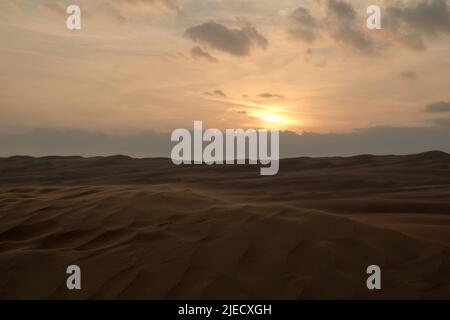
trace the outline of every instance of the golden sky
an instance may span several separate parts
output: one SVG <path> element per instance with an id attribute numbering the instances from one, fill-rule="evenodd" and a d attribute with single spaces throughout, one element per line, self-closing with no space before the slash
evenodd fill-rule
<path id="1" fill-rule="evenodd" d="M 121 134 L 150 130 L 165 132 L 181 127 L 191 128 L 193 120 L 203 120 L 205 127 L 230 128 L 263 127 L 284 129 L 296 132 L 347 132 L 355 129 L 379 126 L 427 126 L 450 110 L 450 13 L 448 0 L 399 1 L 275 0 L 77 0 L 82 12 L 82 28 L 78 31 L 67 31 L 65 8 L 74 1 L 52 1 L 0 0 L 0 7 L 0 133 L 24 132 L 37 128 L 79 129 Z M 366 7 L 375 3 L 382 7 L 382 30 L 367 30 L 366 25 Z"/>

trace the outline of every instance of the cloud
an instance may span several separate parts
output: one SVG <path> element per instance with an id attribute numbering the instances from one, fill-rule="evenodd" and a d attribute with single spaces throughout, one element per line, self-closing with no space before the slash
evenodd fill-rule
<path id="1" fill-rule="evenodd" d="M 425 38 L 438 36 L 442 34 L 450 34 L 450 9 L 445 0 L 422 0 L 406 3 L 399 2 L 389 6 L 386 9 L 385 27 L 393 34 L 395 41 L 413 50 L 419 51 L 426 49 Z"/>
<path id="2" fill-rule="evenodd" d="M 368 54 L 372 54 L 376 53 L 376 49 L 373 41 L 363 33 L 353 28 L 354 27 L 341 26 L 336 29 L 332 34 L 333 38 L 338 42 L 353 49 L 355 49 L 361 53 Z"/>
<path id="3" fill-rule="evenodd" d="M 226 95 L 223 91 L 219 90 L 215 90 L 213 93 L 216 95 L 223 96 L 221 97 L 226 97 Z"/>
<path id="4" fill-rule="evenodd" d="M 301 6 L 297 8 L 291 13 L 290 18 L 292 23 L 288 32 L 291 38 L 310 44 L 315 42 L 320 39 L 331 39 L 337 44 L 341 45 L 342 47 L 352 49 L 364 54 L 372 54 L 376 53 L 376 44 L 365 29 L 365 23 L 359 20 L 356 12 L 352 5 L 342 0 L 322 0 L 318 2 L 322 5 L 323 16 L 318 18 L 314 17 L 309 10 Z"/>
<path id="5" fill-rule="evenodd" d="M 321 133 L 307 132 L 300 134 L 285 131 L 280 133 L 280 154 L 282 158 L 305 156 L 348 156 L 362 154 L 409 154 L 435 150 L 450 152 L 450 125 L 446 125 L 444 121 L 439 125 L 424 127 L 376 127 L 361 129 L 346 133 Z M 149 131 L 130 135 L 121 135 L 79 130 L 38 129 L 27 133 L 20 134 L 0 135 L 0 156 L 25 155 L 37 156 L 58 155 L 70 155 L 93 156 L 122 154 L 137 157 L 170 157 L 171 146 L 170 133 L 157 133 Z"/>
<path id="6" fill-rule="evenodd" d="M 226 97 L 228 96 L 221 90 L 215 90 L 212 92 L 204 92 L 205 95 L 213 96 Z"/>
<path id="7" fill-rule="evenodd" d="M 60 155 L 79 155 L 86 156 L 109 155 L 123 154 L 138 157 L 150 157 L 166 156 L 170 155 L 170 133 L 163 133 L 161 134 L 149 131 L 128 135 L 121 135 L 82 130 L 36 129 L 30 132 L 20 134 L 0 135 L 1 156 L 14 155 L 30 155 L 37 156 Z"/>
<path id="8" fill-rule="evenodd" d="M 399 76 L 404 79 L 409 80 L 415 80 L 417 78 L 417 74 L 415 72 L 409 71 L 404 71 L 400 73 Z"/>
<path id="9" fill-rule="evenodd" d="M 159 9 L 165 10 L 177 13 L 181 13 L 183 10 L 182 6 L 175 0 L 114 0 L 114 3 L 124 8 L 129 9 Z"/>
<path id="10" fill-rule="evenodd" d="M 264 50 L 268 47 L 268 42 L 265 37 L 260 34 L 255 28 L 249 25 L 246 26 L 241 29 L 232 29 L 215 22 L 207 22 L 200 25 L 188 28 L 185 32 L 185 36 L 193 41 L 210 47 L 217 50 L 222 51 L 235 56 L 248 56 L 254 48 L 260 48 Z"/>
<path id="11" fill-rule="evenodd" d="M 300 135 L 292 132 L 285 132 L 280 135 L 280 150 L 282 157 L 297 157 L 302 155 L 313 156 L 346 156 L 362 154 L 373 154 L 377 155 L 396 154 L 410 154 L 424 152 L 434 150 L 441 150 L 446 152 L 450 152 L 450 127 L 439 126 L 417 127 L 398 127 L 382 126 L 361 129 L 346 133 L 322 133 L 306 132 Z"/>
<path id="12" fill-rule="evenodd" d="M 356 16 L 356 12 L 352 6 L 348 3 L 344 1 L 340 0 L 325 0 L 324 2 L 328 10 L 328 14 L 334 15 L 341 19 L 344 19 L 348 21 L 352 21 L 355 20 Z"/>
<path id="13" fill-rule="evenodd" d="M 293 27 L 289 31 L 289 33 L 292 37 L 307 43 L 311 43 L 315 42 L 320 35 L 320 23 L 311 14 L 309 10 L 303 7 L 299 7 L 291 13 L 290 17 L 293 22 Z"/>
<path id="14" fill-rule="evenodd" d="M 374 41 L 368 34 L 364 23 L 359 23 L 355 9 L 347 2 L 340 0 L 326 0 L 325 3 L 326 16 L 325 20 L 326 26 L 329 36 L 333 38 L 338 43 L 342 45 L 356 50 L 365 54 L 374 54 L 376 50 L 376 46 Z"/>
<path id="15" fill-rule="evenodd" d="M 285 97 L 282 95 L 270 93 L 260 93 L 262 94 L 258 94 L 258 97 L 270 99 L 271 98 L 277 98 L 282 99 Z"/>
<path id="16" fill-rule="evenodd" d="M 200 47 L 195 47 L 191 49 L 191 54 L 192 58 L 198 60 L 202 60 L 202 59 L 212 63 L 217 63 L 218 61 L 219 60 L 207 52 L 203 51 Z"/>
<path id="17" fill-rule="evenodd" d="M 394 46 L 401 46 L 414 51 L 422 51 L 426 49 L 426 39 L 433 38 L 443 35 L 450 35 L 450 8 L 446 0 L 423 0 L 399 1 L 391 2 L 382 9 L 382 25 L 386 32 L 380 32 L 368 30 L 365 23 L 366 15 L 358 11 L 346 0 L 319 0 L 323 15 L 313 16 L 309 10 L 302 6 L 295 9 L 290 15 L 291 22 L 288 32 L 292 39 L 298 40 L 310 45 L 320 40 L 332 40 L 336 44 L 348 49 L 352 49 L 362 54 L 369 55 L 378 55 L 382 49 Z"/>
<path id="18" fill-rule="evenodd" d="M 450 118 L 441 118 L 437 119 L 434 119 L 432 122 L 437 125 L 440 126 L 448 128 L 450 128 Z"/>
<path id="19" fill-rule="evenodd" d="M 426 112 L 435 113 L 439 113 L 450 112 L 450 101 L 444 102 L 445 101 L 442 101 L 438 102 L 432 103 L 426 106 L 425 109 Z"/>
<path id="20" fill-rule="evenodd" d="M 421 0 L 421 1 L 404 4 L 400 2 L 387 8 L 388 20 L 393 20 L 389 22 L 399 28 L 402 24 L 422 33 L 427 34 L 450 33 L 450 12 L 446 0 Z"/>

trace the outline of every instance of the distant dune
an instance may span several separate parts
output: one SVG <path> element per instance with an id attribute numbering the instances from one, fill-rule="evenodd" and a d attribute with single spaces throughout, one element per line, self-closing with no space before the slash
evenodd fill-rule
<path id="1" fill-rule="evenodd" d="M 174 166 L 169 159 L 134 159 L 124 156 L 87 158 L 77 157 L 52 157 L 36 158 L 21 156 L 0 159 L 0 298 L 65 299 L 94 298 L 108 299 L 115 298 L 214 298 L 347 299 L 450 298 L 450 155 L 437 151 L 408 156 L 360 156 L 345 158 L 302 158 L 281 160 L 279 174 L 275 176 L 259 176 L 259 166 Z M 66 266 L 77 263 L 82 269 L 82 291 L 66 290 Z M 382 271 L 382 291 L 371 291 L 366 288 L 366 266 L 378 264 Z"/>

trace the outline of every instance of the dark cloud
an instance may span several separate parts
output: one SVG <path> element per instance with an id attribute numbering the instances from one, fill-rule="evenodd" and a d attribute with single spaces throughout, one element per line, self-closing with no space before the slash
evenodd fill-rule
<path id="1" fill-rule="evenodd" d="M 346 23 L 350 22 L 355 20 L 357 16 L 355 9 L 348 3 L 344 1 L 340 0 L 325 0 L 324 2 L 328 10 L 328 15 L 333 15 L 340 19 L 344 19 Z"/>
<path id="2" fill-rule="evenodd" d="M 434 150 L 441 150 L 450 153 L 450 120 L 442 120 L 440 124 L 427 127 L 376 127 L 357 130 L 347 133 L 322 133 L 306 132 L 302 134 L 287 132 L 280 132 L 280 153 L 282 158 L 305 156 L 346 156 L 362 154 L 408 154 Z M 56 155 L 75 155 L 90 156 L 122 154 L 137 157 L 170 157 L 171 146 L 170 133 L 143 132 L 131 135 L 122 135 L 76 130 L 39 129 L 28 133 L 18 134 L 0 135 L 0 156 L 25 155 L 39 156 Z"/>
<path id="3" fill-rule="evenodd" d="M 439 126 L 445 127 L 450 129 L 450 118 L 438 118 L 440 119 L 436 119 L 432 120 L 433 123 Z"/>
<path id="4" fill-rule="evenodd" d="M 207 22 L 200 25 L 188 28 L 185 32 L 185 36 L 193 41 L 236 56 L 248 56 L 254 48 L 266 49 L 268 45 L 268 41 L 253 27 L 248 25 L 240 29 L 232 29 L 220 24 L 213 22 Z"/>
<path id="5" fill-rule="evenodd" d="M 277 98 L 281 99 L 285 97 L 282 95 L 270 93 L 262 93 L 257 95 L 259 96 L 257 97 L 265 98 L 269 98 L 267 99 L 273 98 Z"/>
<path id="6" fill-rule="evenodd" d="M 226 97 L 228 96 L 221 90 L 215 90 L 211 92 L 204 92 L 205 95 L 213 96 Z"/>
<path id="7" fill-rule="evenodd" d="M 223 91 L 219 90 L 215 90 L 213 93 L 216 95 L 223 96 L 221 97 L 226 97 L 226 95 Z"/>
<path id="8" fill-rule="evenodd" d="M 446 33 L 450 33 L 450 12 L 446 0 L 422 0 L 418 2 L 406 3 L 402 4 L 401 2 L 396 3 L 388 7 L 386 11 L 387 15 L 387 20 L 389 23 L 399 27 L 403 24 L 404 26 L 409 27 L 421 33 L 429 34 Z"/>
<path id="9" fill-rule="evenodd" d="M 450 9 L 446 0 L 422 0 L 405 3 L 397 2 L 388 6 L 385 11 L 385 26 L 393 35 L 395 41 L 413 50 L 421 51 L 426 49 L 425 38 L 438 36 L 442 34 L 450 34 Z"/>
<path id="10" fill-rule="evenodd" d="M 370 37 L 366 28 L 365 23 L 360 22 L 357 18 L 357 14 L 354 8 L 348 3 L 342 0 L 327 0 L 323 1 L 325 5 L 326 16 L 325 21 L 328 33 L 336 42 L 344 46 L 358 51 L 365 54 L 372 54 L 376 53 L 376 46 L 374 40 Z"/>
<path id="11" fill-rule="evenodd" d="M 290 16 L 292 23 L 289 32 L 292 38 L 310 44 L 320 39 L 327 38 L 331 38 L 337 43 L 344 47 L 352 49 L 364 54 L 374 54 L 376 51 L 376 44 L 368 33 L 363 19 L 359 20 L 356 12 L 352 5 L 342 0 L 322 0 L 318 2 L 322 5 L 324 16 L 317 18 L 312 15 L 309 10 L 303 7 L 299 7 L 292 12 Z"/>
<path id="12" fill-rule="evenodd" d="M 306 132 L 300 135 L 293 133 L 284 132 L 280 137 L 280 152 L 283 157 L 297 157 L 301 155 L 316 156 L 347 156 L 361 154 L 373 154 L 377 155 L 396 154 L 411 154 L 434 150 L 441 150 L 446 152 L 450 152 L 450 127 L 439 126 L 419 127 L 387 127 L 375 127 L 357 130 L 347 133 L 330 133 L 324 134 L 320 133 Z"/>
<path id="13" fill-rule="evenodd" d="M 366 15 L 356 11 L 349 1 L 343 0 L 318 0 L 322 8 L 322 16 L 314 17 L 309 10 L 303 7 L 299 7 L 292 12 L 290 16 L 291 24 L 288 31 L 292 38 L 310 44 L 320 39 L 332 39 L 343 47 L 355 50 L 363 54 L 372 55 L 379 54 L 382 48 L 399 45 L 414 51 L 421 51 L 426 49 L 426 39 L 450 34 L 450 8 L 447 0 L 429 0 L 391 1 L 382 11 L 382 24 L 385 31 L 381 34 L 366 28 Z"/>
<path id="14" fill-rule="evenodd" d="M 351 27 L 343 26 L 345 27 L 340 26 L 332 34 L 333 38 L 338 42 L 343 44 L 344 46 L 348 46 L 351 48 L 355 49 L 360 52 L 366 54 L 372 54 L 376 53 L 375 42 L 362 32 Z"/>
<path id="15" fill-rule="evenodd" d="M 311 14 L 309 10 L 303 7 L 299 7 L 293 11 L 290 16 L 293 23 L 293 27 L 289 32 L 292 37 L 307 43 L 311 43 L 317 40 L 320 35 L 320 24 Z"/>
<path id="16" fill-rule="evenodd" d="M 404 79 L 409 80 L 415 80 L 417 78 L 417 74 L 415 72 L 409 71 L 404 71 L 400 73 L 399 76 Z"/>
<path id="17" fill-rule="evenodd" d="M 416 51 L 423 51 L 427 48 L 422 37 L 419 33 L 415 32 L 407 32 L 409 33 L 401 32 L 397 32 L 393 33 L 394 37 L 393 41 L 394 41 L 398 44 L 402 45 L 411 50 Z"/>
<path id="18" fill-rule="evenodd" d="M 78 155 L 87 156 L 108 155 L 123 154 L 138 157 L 151 157 L 166 156 L 170 155 L 170 133 L 165 133 L 161 134 L 150 131 L 129 135 L 123 135 L 109 134 L 91 131 L 79 130 L 36 129 L 28 133 L 4 135 L 0 135 L 0 155 L 30 155 L 37 156 L 60 155 Z"/>
<path id="19" fill-rule="evenodd" d="M 439 102 L 431 103 L 425 107 L 425 111 L 428 112 L 435 113 L 439 113 L 450 112 L 450 101 L 444 102 L 445 101 L 441 101 Z"/>
<path id="20" fill-rule="evenodd" d="M 205 60 L 212 63 L 217 63 L 218 61 L 219 60 L 207 52 L 202 50 L 200 47 L 195 47 L 191 49 L 191 55 L 193 59 L 200 60 Z"/>

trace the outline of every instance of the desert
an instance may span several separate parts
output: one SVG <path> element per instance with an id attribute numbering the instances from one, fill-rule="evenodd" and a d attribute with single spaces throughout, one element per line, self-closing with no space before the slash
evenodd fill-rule
<path id="1" fill-rule="evenodd" d="M 450 295 L 450 197 L 450 155 L 437 151 L 405 156 L 370 156 L 283 159 L 277 176 L 260 176 L 252 165 L 232 166 L 175 166 L 169 158 L 136 159 L 125 156 L 97 157 L 46 157 L 38 158 L 19 156 L 0 159 L 0 298 L 16 299 L 448 299 Z M 69 291 L 66 287 L 66 267 L 72 264 L 79 265 L 82 271 L 82 290 Z M 366 268 L 374 264 L 380 266 L 382 273 L 382 290 L 368 290 Z"/>

